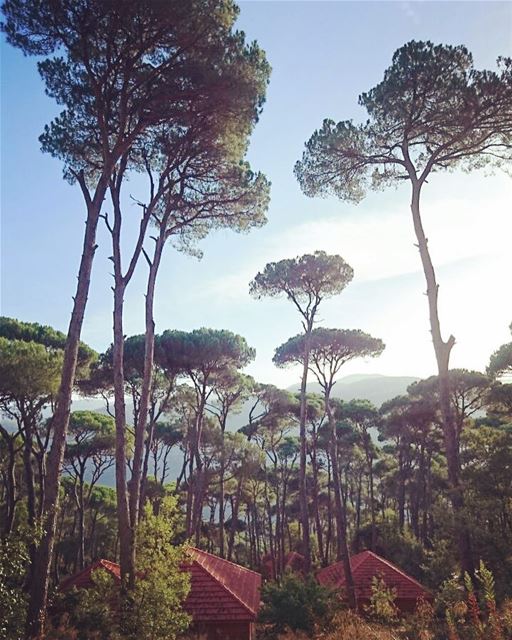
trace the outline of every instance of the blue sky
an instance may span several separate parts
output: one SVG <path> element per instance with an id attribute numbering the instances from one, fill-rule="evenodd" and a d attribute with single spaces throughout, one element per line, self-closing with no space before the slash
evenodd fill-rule
<path id="1" fill-rule="evenodd" d="M 357 95 L 378 83 L 395 50 L 411 38 L 468 46 L 479 68 L 493 68 L 497 55 L 512 55 L 512 3 L 506 2 L 241 2 L 239 26 L 265 49 L 273 70 L 264 111 L 254 133 L 248 155 L 253 167 L 266 173 L 272 181 L 272 199 L 266 227 L 242 236 L 225 231 L 216 233 L 200 244 L 205 256 L 201 261 L 176 253 L 170 246 L 162 265 L 155 311 L 158 332 L 168 328 L 190 329 L 202 326 L 229 329 L 244 335 L 259 355 L 248 371 L 260 380 L 288 386 L 298 378 L 298 371 L 278 371 L 271 363 L 274 348 L 299 331 L 299 319 L 287 300 L 253 301 L 248 294 L 248 282 L 267 262 L 319 249 L 341 254 L 355 269 L 355 279 L 339 297 L 325 302 L 320 312 L 322 326 L 361 328 L 386 341 L 386 352 L 376 361 L 351 363 L 343 374 L 358 372 L 427 376 L 436 370 L 428 327 L 425 287 L 409 218 L 407 186 L 371 194 L 358 207 L 331 199 L 309 199 L 301 194 L 292 167 L 301 154 L 304 143 L 325 117 L 360 120 L 365 115 L 357 104 Z M 60 162 L 40 153 L 37 138 L 45 124 L 58 112 L 56 106 L 46 96 L 33 61 L 2 43 L 1 160 L 1 313 L 66 329 L 74 291 L 85 216 L 79 191 L 62 180 Z M 509 339 L 508 326 L 512 318 L 512 298 L 510 294 L 511 182 L 507 175 L 455 174 L 435 175 L 424 194 L 424 221 L 440 284 L 440 309 L 443 331 L 457 336 L 452 365 L 483 369 L 492 350 Z M 111 285 L 108 237 L 101 228 L 83 339 L 101 351 L 111 342 Z M 146 271 L 141 263 L 126 298 L 126 334 L 143 331 L 143 293 Z M 133 207 L 124 239 L 129 246 L 138 213 Z"/>

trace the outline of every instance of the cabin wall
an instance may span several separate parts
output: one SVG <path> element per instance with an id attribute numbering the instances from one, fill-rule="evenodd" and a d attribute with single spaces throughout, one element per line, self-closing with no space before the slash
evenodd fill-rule
<path id="1" fill-rule="evenodd" d="M 255 634 L 254 623 L 248 622 L 238 622 L 234 623 L 221 622 L 217 623 L 199 623 L 193 624 L 185 636 L 193 640 L 255 640 Z"/>

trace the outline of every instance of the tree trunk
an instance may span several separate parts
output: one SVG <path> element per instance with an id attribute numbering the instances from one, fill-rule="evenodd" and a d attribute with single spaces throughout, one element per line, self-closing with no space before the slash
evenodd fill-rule
<path id="1" fill-rule="evenodd" d="M 15 435 L 9 434 L 0 424 L 0 432 L 4 438 L 9 453 L 9 457 L 5 477 L 6 505 L 6 511 L 3 531 L 3 535 L 8 536 L 12 531 L 15 517 L 17 493 L 15 468 L 16 458 L 16 451 L 14 445 Z"/>
<path id="2" fill-rule="evenodd" d="M 241 475 L 238 481 L 235 501 L 232 508 L 231 520 L 231 524 L 229 533 L 228 544 L 228 560 L 231 561 L 233 552 L 235 538 L 238 521 L 238 516 L 241 496 L 243 480 L 243 475 Z"/>
<path id="3" fill-rule="evenodd" d="M 129 516 L 128 492 L 126 468 L 127 464 L 126 445 L 126 416 L 125 393 L 123 312 L 124 304 L 125 284 L 122 273 L 121 254 L 121 218 L 119 194 L 112 186 L 111 193 L 114 210 L 114 224 L 111 231 L 112 237 L 114 274 L 113 339 L 113 368 L 115 423 L 116 435 L 115 455 L 116 469 L 116 491 L 120 558 L 121 580 L 123 589 L 133 588 L 135 577 L 135 551 L 134 528 Z"/>
<path id="4" fill-rule="evenodd" d="M 225 546 L 224 523 L 224 511 L 225 489 L 225 428 L 226 426 L 225 421 L 221 425 L 222 438 L 221 459 L 220 477 L 219 486 L 219 554 L 221 558 L 225 558 Z"/>
<path id="5" fill-rule="evenodd" d="M 56 409 L 52 420 L 53 436 L 48 461 L 48 472 L 45 484 L 45 501 L 43 513 L 43 528 L 44 532 L 37 550 L 32 575 L 26 625 L 27 637 L 32 638 L 40 636 L 44 628 L 48 590 L 48 583 L 55 537 L 56 521 L 59 504 L 59 484 L 67 434 L 80 337 L 87 302 L 94 256 L 96 249 L 96 232 L 100 212 L 107 186 L 106 174 L 104 173 L 97 186 L 93 200 L 87 200 L 87 218 L 82 255 L 78 275 L 78 283 L 64 351 L 61 381 L 56 403 Z"/>
<path id="6" fill-rule="evenodd" d="M 78 563 L 78 567 L 80 571 L 84 569 L 85 551 L 85 520 L 84 489 L 84 481 L 85 469 L 80 469 L 78 501 L 78 515 L 79 537 Z"/>
<path id="7" fill-rule="evenodd" d="M 420 203 L 421 183 L 416 179 L 412 179 L 412 188 L 411 211 L 421 259 L 427 287 L 431 333 L 438 369 L 439 395 L 448 470 L 448 478 L 450 486 L 450 497 L 456 522 L 459 554 L 462 570 L 468 572 L 474 579 L 475 569 L 472 556 L 470 532 L 464 521 L 463 511 L 464 507 L 464 501 L 463 488 L 460 481 L 460 464 L 456 422 L 450 397 L 449 362 L 451 350 L 455 343 L 455 338 L 451 334 L 446 342 L 442 337 L 438 312 L 438 288 L 435 273 L 428 248 L 428 242 L 423 229 L 420 212 Z"/>
<path id="8" fill-rule="evenodd" d="M 306 395 L 307 379 L 309 367 L 309 349 L 310 336 L 313 326 L 313 319 L 311 319 L 306 329 L 305 349 L 300 394 L 300 453 L 299 476 L 299 491 L 300 511 L 302 530 L 302 553 L 304 557 L 304 569 L 306 575 L 311 571 L 311 553 L 308 500 L 307 483 L 307 443 L 306 424 L 307 402 Z"/>
<path id="9" fill-rule="evenodd" d="M 371 525 L 371 551 L 376 552 L 377 539 L 376 516 L 375 509 L 374 488 L 373 465 L 373 458 L 370 449 L 369 434 L 365 431 L 364 435 L 365 441 L 365 452 L 369 475 L 369 493 L 370 503 Z"/>
<path id="10" fill-rule="evenodd" d="M 347 526 L 345 506 L 341 497 L 341 484 L 338 465 L 338 450 L 336 432 L 336 423 L 330 405 L 329 391 L 326 391 L 325 398 L 325 404 L 330 430 L 330 450 L 335 501 L 337 533 L 337 560 L 342 560 L 343 564 L 347 594 L 347 600 L 350 608 L 356 609 L 357 603 L 354 583 L 350 561 L 350 556 L 347 539 Z"/>
<path id="11" fill-rule="evenodd" d="M 155 334 L 154 309 L 154 297 L 157 277 L 166 240 L 166 230 L 170 212 L 166 212 L 160 224 L 159 234 L 156 240 L 152 261 L 149 262 L 149 271 L 146 291 L 145 310 L 145 337 L 144 370 L 139 407 L 138 419 L 136 427 L 133 466 L 130 494 L 130 513 L 132 525 L 135 528 L 142 511 L 145 489 L 147 466 L 145 466 L 145 474 L 142 473 L 142 460 L 144 449 L 144 442 L 146 433 L 153 380 Z M 152 211 L 154 199 L 146 211 L 146 217 L 149 222 L 148 212 Z"/>

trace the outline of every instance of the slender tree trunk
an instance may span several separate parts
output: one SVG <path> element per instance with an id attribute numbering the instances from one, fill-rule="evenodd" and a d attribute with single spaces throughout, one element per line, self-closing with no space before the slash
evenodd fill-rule
<path id="1" fill-rule="evenodd" d="M 85 520 L 84 489 L 84 482 L 85 468 L 81 468 L 78 480 L 78 515 L 78 534 L 79 539 L 78 552 L 78 568 L 80 571 L 84 569 L 85 551 Z"/>
<path id="2" fill-rule="evenodd" d="M 318 469 L 317 450 L 316 443 L 314 443 L 311 458 L 313 477 L 313 507 L 315 516 L 315 520 L 318 549 L 318 553 L 321 560 L 322 566 L 326 566 L 325 563 L 324 544 L 322 526 L 320 515 L 319 500 L 319 482 L 318 478 L 319 474 Z M 312 438 L 316 439 L 316 433 Z"/>
<path id="3" fill-rule="evenodd" d="M 34 474 L 32 454 L 33 428 L 31 418 L 25 415 L 23 419 L 24 423 L 24 438 L 23 455 L 24 469 L 27 497 L 28 524 L 30 528 L 35 527 L 36 515 L 36 502 L 34 480 Z"/>
<path id="4" fill-rule="evenodd" d="M 364 435 L 365 441 L 365 450 L 369 476 L 369 493 L 370 503 L 371 525 L 371 550 L 375 553 L 377 542 L 377 537 L 376 518 L 375 509 L 374 488 L 373 465 L 373 459 L 369 448 L 371 444 L 368 442 L 369 434 L 365 431 Z"/>
<path id="5" fill-rule="evenodd" d="M 38 518 L 42 518 L 43 514 L 44 504 L 45 482 L 46 472 L 46 455 L 44 451 L 40 451 L 37 457 L 39 476 L 39 497 L 38 514 Z"/>
<path id="6" fill-rule="evenodd" d="M 428 242 L 423 229 L 420 212 L 420 203 L 421 183 L 413 177 L 412 187 L 411 211 L 421 259 L 427 286 L 427 292 L 432 339 L 438 367 L 439 395 L 448 470 L 448 478 L 450 485 L 450 497 L 456 522 L 458 545 L 460 559 L 462 570 L 467 572 L 474 578 L 475 571 L 471 548 L 471 539 L 469 530 L 465 523 L 463 514 L 464 504 L 463 488 L 460 481 L 460 463 L 456 421 L 453 410 L 450 395 L 449 362 L 451 351 L 455 343 L 455 338 L 451 334 L 446 342 L 442 337 L 438 312 L 438 284 L 428 248 Z"/>
<path id="7" fill-rule="evenodd" d="M 125 288 L 125 284 L 122 273 L 121 252 L 121 216 L 119 198 L 119 192 L 111 186 L 111 193 L 114 211 L 114 224 L 111 230 L 113 254 L 114 274 L 113 339 L 113 372 L 116 439 L 115 451 L 116 469 L 116 492 L 118 521 L 121 577 L 123 589 L 133 588 L 135 577 L 135 555 L 134 532 L 129 516 L 127 477 L 126 470 L 126 417 L 124 363 L 124 344 L 123 315 Z"/>
<path id="8" fill-rule="evenodd" d="M 306 575 L 311 571 L 311 557 L 310 534 L 307 482 L 307 439 L 306 428 L 307 400 L 306 395 L 307 381 L 309 366 L 310 336 L 313 326 L 313 318 L 311 318 L 306 328 L 305 351 L 303 361 L 303 370 L 301 382 L 300 397 L 300 452 L 299 475 L 299 492 L 300 510 L 302 530 L 302 551 L 304 558 L 304 569 Z"/>
<path id="9" fill-rule="evenodd" d="M 225 558 L 225 544 L 224 521 L 224 512 L 225 490 L 224 484 L 225 474 L 225 420 L 221 426 L 222 435 L 221 456 L 220 481 L 219 484 L 219 553 L 221 558 Z"/>
<path id="10" fill-rule="evenodd" d="M 145 444 L 144 457 L 141 478 L 141 484 L 139 502 L 139 520 L 142 513 L 146 496 L 147 479 L 149 468 L 149 460 L 153 443 L 155 426 L 155 422 L 152 418 L 150 421 L 147 438 Z M 157 463 L 155 459 L 155 483 L 157 480 L 156 473 Z M 162 482 L 163 487 L 164 482 Z"/>
<path id="11" fill-rule="evenodd" d="M 331 488 L 332 484 L 331 480 L 332 472 L 332 464 L 330 458 L 330 453 L 327 456 L 327 474 L 328 472 L 327 481 L 328 498 L 327 511 L 327 528 L 325 544 L 325 566 L 329 565 L 330 550 L 332 535 L 332 492 Z"/>
<path id="12" fill-rule="evenodd" d="M 235 501 L 233 505 L 231 519 L 231 524 L 229 533 L 228 544 L 228 560 L 232 559 L 236 530 L 238 522 L 238 517 L 243 481 L 243 475 L 241 475 L 238 482 Z"/>
<path id="13" fill-rule="evenodd" d="M 404 467 L 403 454 L 401 450 L 399 454 L 398 479 L 398 492 L 397 499 L 399 522 L 399 529 L 402 534 L 404 530 L 405 520 L 405 500 L 406 496 L 405 483 L 405 471 Z"/>
<path id="14" fill-rule="evenodd" d="M 132 523 L 138 522 L 142 506 L 141 500 L 142 486 L 145 481 L 142 475 L 142 459 L 149 411 L 149 407 L 153 382 L 154 354 L 155 326 L 153 314 L 156 282 L 165 240 L 161 233 L 157 240 L 152 261 L 149 268 L 145 305 L 145 336 L 144 373 L 139 408 L 139 413 L 135 439 L 130 501 L 130 508 Z"/>
<path id="15" fill-rule="evenodd" d="M 48 472 L 45 484 L 45 497 L 43 529 L 44 533 L 39 544 L 33 567 L 26 625 L 27 637 L 33 638 L 41 635 L 45 622 L 49 575 L 51 566 L 57 515 L 59 504 L 59 484 L 66 440 L 81 331 L 87 302 L 94 256 L 96 249 L 96 234 L 99 216 L 108 182 L 105 172 L 97 185 L 93 200 L 87 198 L 87 218 L 82 255 L 78 275 L 78 283 L 64 351 L 61 381 L 56 404 L 56 408 L 52 421 L 53 436 L 48 461 Z M 86 189 L 85 184 L 81 187 L 85 194 Z"/>
<path id="16" fill-rule="evenodd" d="M 347 599 L 349 607 L 356 609 L 357 603 L 354 583 L 350 561 L 350 555 L 347 538 L 347 526 L 345 505 L 342 500 L 341 493 L 341 483 L 338 465 L 338 450 L 336 432 L 336 423 L 330 405 L 329 390 L 327 390 L 325 396 L 325 406 L 330 428 L 330 449 L 335 501 L 338 545 L 337 560 L 342 560 L 343 564 L 347 594 Z"/>
<path id="17" fill-rule="evenodd" d="M 14 445 L 15 435 L 9 434 L 0 424 L 0 432 L 3 437 L 7 447 L 9 456 L 5 478 L 6 506 L 6 512 L 3 531 L 4 536 L 8 536 L 11 532 L 13 527 L 15 515 L 17 498 L 16 475 L 15 471 L 16 457 L 16 451 Z"/>

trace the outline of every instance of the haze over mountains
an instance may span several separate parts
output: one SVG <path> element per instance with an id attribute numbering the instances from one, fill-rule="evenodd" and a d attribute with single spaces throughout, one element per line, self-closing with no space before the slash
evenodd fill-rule
<path id="1" fill-rule="evenodd" d="M 333 389 L 332 396 L 347 401 L 354 399 L 367 399 L 378 407 L 384 402 L 400 395 L 405 394 L 409 385 L 419 380 L 421 378 L 410 376 L 391 376 L 376 374 L 353 374 L 338 379 Z M 80 398 L 73 401 L 73 410 L 90 410 L 106 413 L 104 400 L 94 399 L 84 399 Z M 243 411 L 242 413 L 232 416 L 228 429 L 235 430 L 244 425 L 247 412 Z M 309 393 L 322 393 L 320 386 L 315 380 L 311 380 L 312 374 L 306 388 Z M 292 392 L 298 392 L 301 384 L 297 383 L 287 388 Z M 131 404 L 127 401 L 127 412 L 130 416 Z"/>
<path id="2" fill-rule="evenodd" d="M 421 378 L 409 376 L 390 376 L 375 374 L 354 374 L 338 379 L 333 389 L 333 396 L 348 401 L 352 399 L 367 399 L 378 407 L 385 401 L 406 393 L 407 387 Z M 72 404 L 72 411 L 85 410 L 102 412 L 107 413 L 104 400 L 97 398 L 83 398 L 75 397 Z M 243 408 L 241 412 L 232 416 L 228 422 L 227 428 L 232 432 L 247 424 L 251 403 L 249 402 Z M 170 466 L 170 478 L 173 479 L 181 466 L 181 453 L 176 447 L 172 452 L 169 460 Z M 115 470 L 112 466 L 101 479 L 100 483 L 111 487 L 115 487 Z M 311 381 L 307 387 L 308 392 L 321 393 L 321 389 L 317 381 Z M 129 417 L 133 409 L 131 402 L 127 400 L 126 408 Z M 300 386 L 298 383 L 287 388 L 293 392 L 299 390 Z M 15 428 L 9 421 L 2 422 L 8 428 Z"/>
<path id="3" fill-rule="evenodd" d="M 354 399 L 366 399 L 370 401 L 378 407 L 384 402 L 393 398 L 399 395 L 405 394 L 409 385 L 419 380 L 421 378 L 409 376 L 389 376 L 377 374 L 356 374 L 343 377 L 337 380 L 332 392 L 333 396 L 341 399 L 347 401 Z M 315 381 L 310 381 L 307 386 L 307 391 L 311 393 L 322 393 L 320 385 Z M 290 386 L 289 391 L 298 391 L 300 388 L 300 384 Z"/>

